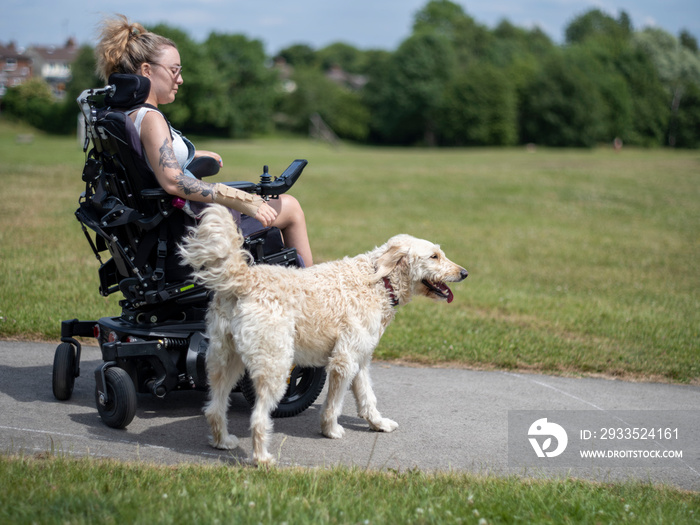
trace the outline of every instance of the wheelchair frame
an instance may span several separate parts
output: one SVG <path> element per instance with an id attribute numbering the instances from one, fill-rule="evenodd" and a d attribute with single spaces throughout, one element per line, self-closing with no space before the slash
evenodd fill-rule
<path id="1" fill-rule="evenodd" d="M 174 247 L 188 225 L 196 224 L 181 209 L 184 202 L 165 193 L 148 166 L 133 123 L 123 109 L 137 106 L 144 100 L 150 86 L 148 79 L 134 75 L 113 75 L 105 88 L 85 90 L 77 100 L 84 118 L 86 136 L 83 148 L 87 155 L 82 177 L 86 185 L 75 214 L 99 263 L 100 294 L 104 296 L 120 291 L 124 297 L 120 302 L 122 315 L 85 321 L 73 319 L 61 323 L 61 342 L 55 351 L 52 382 L 54 396 L 61 401 L 69 399 L 80 371 L 81 344 L 77 337 L 94 337 L 100 346 L 103 362 L 94 372 L 96 405 L 103 422 L 113 428 L 124 428 L 134 419 L 137 406 L 137 393 L 150 393 L 160 398 L 174 390 L 204 390 L 207 386 L 205 362 L 207 346 L 205 318 L 210 292 L 189 278 L 189 270 L 179 265 Z M 293 416 L 303 411 L 316 400 L 325 382 L 325 369 L 295 367 L 290 373 L 288 390 L 272 417 Z M 267 228 L 246 236 L 246 248 L 253 254 L 254 264 L 299 265 L 296 250 L 283 246 L 279 229 Z M 225 184 L 268 198 L 276 198 L 294 185 L 307 164 L 307 160 L 296 160 L 274 181 L 265 166 L 259 182 L 237 182 Z M 256 398 L 252 383 L 246 374 L 237 387 L 252 406 Z M 218 171 L 218 164 L 210 163 L 198 177 L 212 175 Z M 100 253 L 109 250 L 111 257 L 104 263 Z"/>

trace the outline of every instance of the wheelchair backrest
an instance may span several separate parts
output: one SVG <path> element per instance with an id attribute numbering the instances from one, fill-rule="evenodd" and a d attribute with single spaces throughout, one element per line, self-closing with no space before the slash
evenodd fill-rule
<path id="1" fill-rule="evenodd" d="M 146 159 L 138 133 L 132 119 L 126 114 L 127 110 L 143 105 L 151 84 L 147 78 L 134 75 L 125 75 L 115 74 L 110 77 L 110 85 L 100 90 L 88 90 L 82 94 L 78 101 L 86 121 L 86 141 L 84 147 L 85 152 L 92 146 L 89 156 L 100 162 L 105 173 L 116 182 L 110 185 L 109 190 L 126 204 L 145 213 L 154 212 L 152 202 L 142 197 L 143 189 L 158 189 L 159 185 Z"/>
<path id="2" fill-rule="evenodd" d="M 147 78 L 134 75 L 112 75 L 109 80 L 110 84 L 104 88 L 84 91 L 77 100 L 85 119 L 86 135 L 84 151 L 88 154 L 82 177 L 87 186 L 76 214 L 80 223 L 97 233 L 95 242 L 86 234 L 96 256 L 102 262 L 99 253 L 108 248 L 112 258 L 100 268 L 100 292 L 106 296 L 120 289 L 127 299 L 135 303 L 142 301 L 157 302 L 170 294 L 163 292 L 171 283 L 186 280 L 190 271 L 181 266 L 175 253 L 177 242 L 194 220 L 172 205 L 173 198 L 162 191 L 153 172 L 148 164 L 135 125 L 125 111 L 143 104 L 151 87 Z"/>

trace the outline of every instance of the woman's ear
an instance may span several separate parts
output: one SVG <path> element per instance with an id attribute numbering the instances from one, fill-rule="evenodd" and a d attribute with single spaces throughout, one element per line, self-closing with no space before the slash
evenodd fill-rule
<path id="1" fill-rule="evenodd" d="M 140 65 L 138 74 L 145 77 L 150 78 L 152 69 L 151 64 L 145 62 Z"/>

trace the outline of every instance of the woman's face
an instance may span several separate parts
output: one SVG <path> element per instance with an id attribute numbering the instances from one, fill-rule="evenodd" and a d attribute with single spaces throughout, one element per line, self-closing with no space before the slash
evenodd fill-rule
<path id="1" fill-rule="evenodd" d="M 183 82 L 181 70 L 180 56 L 178 50 L 171 46 L 164 46 L 155 63 L 147 64 L 142 65 L 142 75 L 148 77 L 151 82 L 151 92 L 149 98 L 154 98 L 155 105 L 172 103 L 174 101 L 179 87 Z"/>

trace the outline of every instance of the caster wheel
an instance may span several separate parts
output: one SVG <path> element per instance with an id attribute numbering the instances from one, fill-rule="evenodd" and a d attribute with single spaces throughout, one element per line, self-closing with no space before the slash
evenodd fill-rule
<path id="1" fill-rule="evenodd" d="M 108 399 L 106 403 L 96 388 L 95 392 L 97 409 L 104 423 L 110 427 L 118 429 L 125 428 L 133 419 L 135 415 L 137 404 L 137 398 L 135 388 L 128 373 L 123 369 L 116 367 L 112 367 L 105 370 L 105 380 Z"/>
<path id="2" fill-rule="evenodd" d="M 55 353 L 53 367 L 52 383 L 53 393 L 56 399 L 64 401 L 70 399 L 74 388 L 75 378 L 75 370 L 76 352 L 74 346 L 65 342 L 58 345 Z"/>

